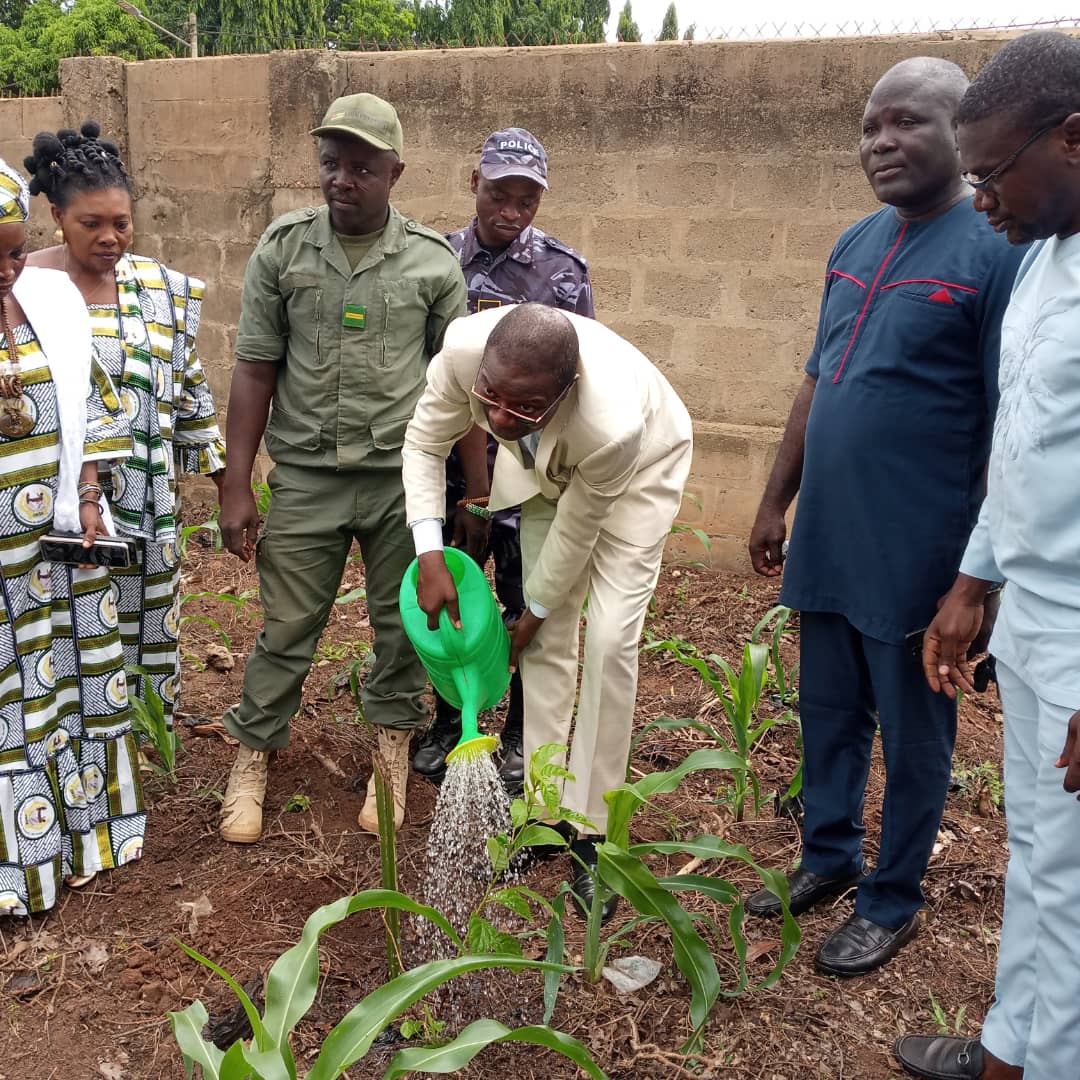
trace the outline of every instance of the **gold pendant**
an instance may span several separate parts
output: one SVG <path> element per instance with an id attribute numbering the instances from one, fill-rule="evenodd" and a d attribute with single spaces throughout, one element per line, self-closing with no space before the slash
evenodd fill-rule
<path id="1" fill-rule="evenodd" d="M 27 411 L 22 398 L 13 399 L 5 398 L 0 403 L 0 433 L 9 438 L 18 438 L 26 435 L 34 428 L 34 419 Z"/>

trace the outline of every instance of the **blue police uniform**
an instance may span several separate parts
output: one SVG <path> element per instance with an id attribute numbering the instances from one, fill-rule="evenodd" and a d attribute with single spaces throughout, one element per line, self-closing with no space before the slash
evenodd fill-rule
<path id="1" fill-rule="evenodd" d="M 921 884 L 943 812 L 956 729 L 956 704 L 930 691 L 921 672 L 920 635 L 954 580 L 982 498 L 997 391 L 1000 325 L 1023 249 L 1010 246 L 966 200 L 931 221 L 905 221 L 887 206 L 844 231 L 829 260 L 816 341 L 805 371 L 817 380 L 807 426 L 802 481 L 780 598 L 801 612 L 801 715 L 805 745 L 803 867 L 829 879 L 850 876 L 862 868 L 863 800 L 875 727 L 880 724 L 887 776 L 877 868 L 858 887 L 855 912 L 879 925 L 895 929 L 907 922 L 923 903 Z"/>

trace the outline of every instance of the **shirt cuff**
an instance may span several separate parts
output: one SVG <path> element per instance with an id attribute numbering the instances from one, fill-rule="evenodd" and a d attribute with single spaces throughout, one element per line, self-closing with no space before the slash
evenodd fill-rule
<path id="1" fill-rule="evenodd" d="M 551 614 L 551 609 L 541 604 L 537 600 L 530 599 L 528 602 L 528 607 L 531 613 L 536 617 L 540 619 L 545 619 Z"/>
<path id="2" fill-rule="evenodd" d="M 443 538 L 443 521 L 438 518 L 424 518 L 411 523 L 415 552 L 417 557 L 432 551 L 442 551 L 444 547 Z"/>

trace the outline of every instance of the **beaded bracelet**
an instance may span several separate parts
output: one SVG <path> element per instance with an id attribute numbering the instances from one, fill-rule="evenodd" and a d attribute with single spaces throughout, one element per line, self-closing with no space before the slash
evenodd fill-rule
<path id="1" fill-rule="evenodd" d="M 490 520 L 494 514 L 484 505 L 478 503 L 462 501 L 464 502 L 457 504 L 463 509 L 476 516 L 486 520 Z"/>
<path id="2" fill-rule="evenodd" d="M 78 484 L 77 493 L 80 497 L 94 491 L 99 495 L 103 494 L 103 489 L 99 484 L 90 482 Z"/>

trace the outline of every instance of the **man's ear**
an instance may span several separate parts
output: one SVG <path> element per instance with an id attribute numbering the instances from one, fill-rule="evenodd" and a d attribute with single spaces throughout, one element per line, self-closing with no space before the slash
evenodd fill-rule
<path id="1" fill-rule="evenodd" d="M 1063 139 L 1067 160 L 1080 166 L 1080 113 L 1073 113 L 1062 123 Z"/>

